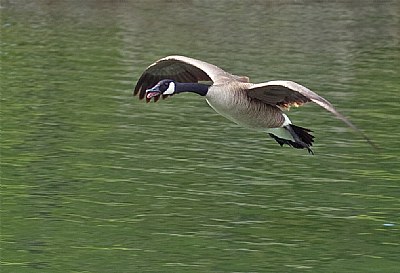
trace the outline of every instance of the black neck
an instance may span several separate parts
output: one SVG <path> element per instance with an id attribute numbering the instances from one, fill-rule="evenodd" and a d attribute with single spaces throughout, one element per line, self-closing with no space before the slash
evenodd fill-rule
<path id="1" fill-rule="evenodd" d="M 207 93 L 210 86 L 205 84 L 195 83 L 182 83 L 176 82 L 176 86 L 175 93 L 189 92 L 196 93 L 202 96 L 205 96 Z"/>

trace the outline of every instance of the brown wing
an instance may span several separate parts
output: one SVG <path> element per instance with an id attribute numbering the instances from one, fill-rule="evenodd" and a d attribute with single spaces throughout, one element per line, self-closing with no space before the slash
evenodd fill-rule
<path id="1" fill-rule="evenodd" d="M 300 106 L 305 103 L 309 102 L 313 102 L 317 104 L 333 114 L 353 129 L 361 134 L 373 147 L 377 148 L 377 146 L 370 141 L 368 137 L 364 134 L 344 116 L 336 110 L 330 102 L 307 88 L 293 81 L 269 81 L 269 82 L 252 85 L 248 90 L 248 95 L 252 98 L 257 99 L 265 103 L 285 108 L 289 108 L 291 106 Z"/>
<path id="2" fill-rule="evenodd" d="M 188 82 L 211 81 L 217 84 L 231 78 L 235 77 L 216 66 L 202 61 L 187 57 L 181 56 L 168 56 L 157 61 L 148 67 L 143 73 L 136 84 L 133 95 L 139 94 L 139 99 L 144 99 L 146 90 L 152 87 L 160 81 L 160 80 L 167 79 L 175 80 L 179 82 Z"/>

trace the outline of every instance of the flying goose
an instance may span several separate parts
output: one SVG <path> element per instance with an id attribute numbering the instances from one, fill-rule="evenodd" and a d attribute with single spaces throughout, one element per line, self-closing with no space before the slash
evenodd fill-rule
<path id="1" fill-rule="evenodd" d="M 212 64 L 199 60 L 183 56 L 167 56 L 150 65 L 143 73 L 136 84 L 133 95 L 138 95 L 140 99 L 145 99 L 148 103 L 152 98 L 156 103 L 160 97 L 165 98 L 172 95 L 185 92 L 192 92 L 205 97 L 209 105 L 218 113 L 239 125 L 267 133 L 282 146 L 286 144 L 297 149 L 307 149 L 309 153 L 313 154 L 311 147 L 314 141 L 314 136 L 310 134 L 311 130 L 294 125 L 283 110 L 287 110 L 292 106 L 298 107 L 307 102 L 314 102 L 333 114 L 353 129 L 357 131 L 373 146 L 370 140 L 355 126 L 345 117 L 336 110 L 330 102 L 307 88 L 293 81 L 277 80 L 255 84 L 249 82 L 249 77 L 233 75 Z M 203 82 L 212 82 L 212 84 L 207 84 Z"/>

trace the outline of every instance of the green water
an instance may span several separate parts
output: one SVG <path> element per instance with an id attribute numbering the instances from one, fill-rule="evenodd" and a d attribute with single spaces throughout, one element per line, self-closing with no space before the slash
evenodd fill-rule
<path id="1" fill-rule="evenodd" d="M 356 272 L 398 272 L 400 265 L 400 209 L 399 74 L 400 6 L 398 1 L 347 1 L 330 3 L 305 1 L 51 1 L 1 1 L 1 272 Z M 255 82 L 279 79 L 290 79 L 306 85 L 331 101 L 382 149 L 378 154 L 359 136 L 317 106 L 309 105 L 288 112 L 295 124 L 313 129 L 316 137 L 315 156 L 308 155 L 306 151 L 280 147 L 268 136 L 239 127 L 215 113 L 202 98 L 192 94 L 183 94 L 156 104 L 145 104 L 130 95 L 136 81 L 147 65 L 169 54 L 186 55 L 212 62 L 233 73 L 248 76 Z"/>

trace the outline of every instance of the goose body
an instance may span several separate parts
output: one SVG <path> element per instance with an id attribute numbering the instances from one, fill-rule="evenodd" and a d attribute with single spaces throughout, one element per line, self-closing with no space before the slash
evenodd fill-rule
<path id="1" fill-rule="evenodd" d="M 185 92 L 190 92 L 205 96 L 207 103 L 217 112 L 228 119 L 242 126 L 267 133 L 281 145 L 286 144 L 295 148 L 306 149 L 313 154 L 311 148 L 314 136 L 310 135 L 311 130 L 294 125 L 283 111 L 293 106 L 299 106 L 308 102 L 314 102 L 335 115 L 349 126 L 362 134 L 367 141 L 372 144 L 366 136 L 345 117 L 338 112 L 329 101 L 303 86 L 291 81 L 271 81 L 257 84 L 249 83 L 249 77 L 233 75 L 212 64 L 184 56 L 168 56 L 157 61 L 148 67 L 143 73 L 139 79 L 134 90 L 134 95 L 138 95 L 140 99 L 144 99 L 148 102 L 152 99 L 157 102 L 160 97 L 165 98 L 172 95 Z M 202 82 L 212 82 L 212 84 L 206 84 Z"/>
<path id="2" fill-rule="evenodd" d="M 247 83 L 229 82 L 222 88 L 211 86 L 206 96 L 207 103 L 217 112 L 228 119 L 242 126 L 258 130 L 263 130 L 271 128 L 281 127 L 285 120 L 283 113 L 275 107 L 253 99 L 248 96 L 245 90 L 251 85 Z"/>

